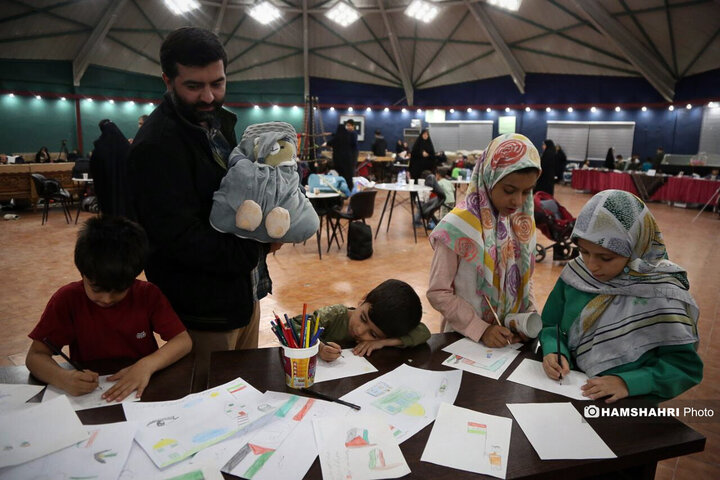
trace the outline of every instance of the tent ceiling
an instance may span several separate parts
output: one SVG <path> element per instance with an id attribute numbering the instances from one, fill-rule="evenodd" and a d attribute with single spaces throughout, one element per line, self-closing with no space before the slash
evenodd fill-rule
<path id="1" fill-rule="evenodd" d="M 308 8 L 308 75 L 403 88 L 402 76 L 378 2 L 382 2 L 390 26 L 397 39 L 398 52 L 411 89 L 427 88 L 511 74 L 508 58 L 514 58 L 521 72 L 637 76 L 669 79 L 671 84 L 684 77 L 720 67 L 720 2 L 709 0 L 524 0 L 518 12 L 509 12 L 490 5 L 483 0 L 456 0 L 436 1 L 442 11 L 431 24 L 420 23 L 403 14 L 410 0 L 347 0 L 362 12 L 362 19 L 343 29 L 323 15 L 335 0 L 271 0 L 282 12 L 281 18 L 270 25 L 261 25 L 246 13 L 252 0 L 200 0 L 201 8 L 185 16 L 176 16 L 159 0 L 126 0 L 115 16 L 105 36 L 97 30 L 114 0 L 0 0 L 0 57 L 11 59 L 77 60 L 88 52 L 88 63 L 155 76 L 160 72 L 158 51 L 163 38 L 176 27 L 191 24 L 217 31 L 229 54 L 228 77 L 231 81 L 301 77 L 305 75 L 303 64 L 303 4 Z M 468 8 L 480 8 L 508 50 L 497 51 L 487 31 Z M 589 2 L 597 3 L 609 20 L 603 25 L 591 17 Z M 631 50 L 617 41 L 625 31 L 633 41 Z M 654 71 L 637 62 L 639 57 L 661 69 Z M 94 32 L 99 41 L 89 43 Z"/>

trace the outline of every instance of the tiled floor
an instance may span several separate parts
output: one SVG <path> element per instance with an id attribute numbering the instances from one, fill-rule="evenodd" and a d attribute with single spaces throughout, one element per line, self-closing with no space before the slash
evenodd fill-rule
<path id="1" fill-rule="evenodd" d="M 319 261 L 315 239 L 310 240 L 304 245 L 286 245 L 267 261 L 274 283 L 274 294 L 262 301 L 260 346 L 275 345 L 268 322 L 273 312 L 297 314 L 305 301 L 311 308 L 332 303 L 357 304 L 366 292 L 386 278 L 399 278 L 414 286 L 423 300 L 425 322 L 434 333 L 439 331 L 440 317 L 424 298 L 432 252 L 426 237 L 418 230 L 418 243 L 414 244 L 409 218 L 409 205 L 405 203 L 394 211 L 391 232 L 381 231 L 374 243 L 374 255 L 366 261 L 353 261 L 335 247 Z M 80 277 L 73 265 L 73 245 L 79 226 L 65 224 L 61 211 L 54 209 L 50 214 L 49 223 L 42 227 L 40 213 L 20 212 L 21 220 L 0 222 L 0 266 L 3 280 L 0 289 L 0 322 L 3 332 L 0 342 L 0 366 L 21 364 L 30 342 L 26 336 L 40 316 L 49 297 L 61 286 Z M 720 347 L 713 341 L 714 325 L 720 318 L 720 220 L 717 216 L 705 211 L 695 223 L 690 223 L 697 211 L 651 203 L 651 208 L 664 233 L 670 258 L 688 269 L 692 293 L 700 306 L 701 316 L 699 327 L 701 338 L 700 353 L 705 363 L 705 377 L 703 382 L 676 400 L 720 400 Z M 692 426 L 707 436 L 706 452 L 662 462 L 657 469 L 656 479 L 686 479 L 699 480 L 720 478 L 720 418 L 714 423 L 697 423 Z M 536 297 L 540 306 L 544 303 L 562 269 L 548 258 L 538 264 L 534 278 Z M 555 197 L 575 215 L 591 196 L 558 186 Z M 375 231 L 386 193 L 379 192 L 375 214 L 369 223 Z M 550 244 L 548 240 L 539 233 L 539 243 Z M 83 213 L 81 220 L 90 214 Z"/>

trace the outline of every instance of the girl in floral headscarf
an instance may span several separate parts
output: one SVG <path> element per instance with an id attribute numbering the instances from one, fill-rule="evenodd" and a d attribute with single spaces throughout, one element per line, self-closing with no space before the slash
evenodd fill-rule
<path id="1" fill-rule="evenodd" d="M 649 395 L 661 400 L 674 397 L 701 381 L 703 365 L 693 345 L 698 341 L 697 329 L 698 308 L 688 290 L 689 286 L 685 270 L 669 261 L 661 234 L 653 216 L 642 201 L 630 193 L 618 190 L 606 190 L 596 195 L 585 205 L 577 219 L 572 235 L 581 255 L 566 265 L 543 310 L 543 329 L 540 336 L 544 357 L 543 366 L 548 377 L 557 379 L 575 365 L 592 378 L 582 387 L 584 395 L 592 399 L 607 397 L 607 404 L 628 396 Z M 558 345 L 558 329 L 561 337 Z"/>
<path id="2" fill-rule="evenodd" d="M 518 134 L 504 134 L 491 141 L 473 171 L 465 203 L 460 205 L 444 217 L 429 237 L 434 253 L 427 296 L 432 306 L 443 314 L 442 331 L 456 331 L 477 342 L 481 340 L 489 347 L 499 347 L 520 339 L 508 329 L 496 324 L 488 300 L 501 320 L 509 313 L 521 313 L 535 310 L 531 289 L 531 278 L 534 268 L 535 234 L 532 191 L 540 173 L 540 158 L 537 150 L 525 136 Z"/>

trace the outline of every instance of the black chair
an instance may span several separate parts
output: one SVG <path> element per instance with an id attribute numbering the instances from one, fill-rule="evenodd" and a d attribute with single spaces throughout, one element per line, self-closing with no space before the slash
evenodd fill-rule
<path id="1" fill-rule="evenodd" d="M 328 212 L 327 218 L 332 228 L 332 233 L 329 239 L 328 248 L 328 253 L 331 247 L 333 239 L 338 242 L 337 238 L 338 232 L 342 236 L 342 231 L 341 220 L 348 220 L 348 224 L 353 221 L 361 221 L 366 224 L 365 219 L 372 217 L 374 211 L 376 190 L 365 190 L 355 194 L 350 197 L 348 210 L 343 213 L 338 206 Z M 337 247 L 340 248 L 339 242 Z"/>
<path id="2" fill-rule="evenodd" d="M 63 209 L 67 224 L 71 223 L 71 216 L 69 206 L 72 202 L 72 198 L 69 192 L 63 188 L 58 180 L 46 177 L 37 173 L 31 175 L 38 195 L 44 201 L 42 220 L 42 226 L 46 223 L 49 211 L 49 206 L 52 201 L 59 202 Z"/>

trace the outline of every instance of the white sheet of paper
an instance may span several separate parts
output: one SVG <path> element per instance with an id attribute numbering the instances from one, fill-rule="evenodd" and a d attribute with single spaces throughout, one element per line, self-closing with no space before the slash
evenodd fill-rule
<path id="1" fill-rule="evenodd" d="M 89 438 L 86 429 L 82 424 L 73 410 L 66 396 L 62 396 L 52 401 L 38 404 L 32 407 L 16 411 L 0 416 L 0 467 L 17 465 L 49 454 Z"/>
<path id="2" fill-rule="evenodd" d="M 199 451 L 225 439 L 248 427 L 271 411 L 261 409 L 259 403 L 262 395 L 240 377 L 223 385 L 176 400 L 164 402 L 152 402 L 122 403 L 126 419 L 140 422 L 140 426 L 136 439 L 157 466 L 163 468 L 183 460 Z"/>
<path id="3" fill-rule="evenodd" d="M 449 367 L 458 369 L 497 380 L 502 376 L 507 369 L 513 362 L 519 353 L 516 349 L 497 358 L 493 364 L 486 366 L 477 365 L 474 361 L 453 353 L 441 364 Z"/>
<path id="4" fill-rule="evenodd" d="M 190 480 L 194 479 L 209 480 L 225 480 L 219 469 L 212 465 L 208 464 L 189 463 L 187 464 L 183 464 L 182 468 L 177 469 L 170 472 L 163 472 L 162 477 L 155 477 L 164 480 Z"/>
<path id="5" fill-rule="evenodd" d="M 494 364 L 503 357 L 509 354 L 517 355 L 517 351 L 523 344 L 518 343 L 498 348 L 487 347 L 483 342 L 475 342 L 467 338 L 463 338 L 441 349 L 447 352 L 452 353 L 473 361 L 476 366 L 483 367 L 488 367 Z"/>
<path id="6" fill-rule="evenodd" d="M 370 373 L 379 371 L 363 356 L 355 356 L 351 348 L 342 350 L 342 356 L 331 362 L 327 362 L 318 358 L 315 375 L 315 383 L 327 381 Z"/>
<path id="7" fill-rule="evenodd" d="M 506 479 L 512 425 L 512 419 L 486 414 L 444 403 L 441 406 L 429 438 L 420 460 L 449 467 Z"/>
<path id="8" fill-rule="evenodd" d="M 86 426 L 88 438 L 76 444 L 51 454 L 23 464 L 0 471 L 0 480 L 13 479 L 36 480 L 85 478 L 99 480 L 117 480 L 129 455 L 138 424 L 130 422 L 119 422 L 110 424 Z"/>
<path id="9" fill-rule="evenodd" d="M 186 467 L 190 462 L 189 460 L 177 463 L 162 470 L 157 467 L 135 440 L 132 444 L 128 458 L 119 476 L 119 480 L 136 480 L 155 479 L 162 478 L 163 475 L 172 475 L 176 473 L 184 471 Z"/>
<path id="10" fill-rule="evenodd" d="M 48 401 L 63 395 L 67 395 L 71 405 L 75 411 L 93 408 L 113 405 L 119 402 L 108 402 L 104 399 L 100 397 L 111 388 L 117 382 L 111 382 L 107 380 L 110 375 L 99 376 L 99 388 L 87 394 L 80 396 L 71 396 L 62 390 L 49 384 L 43 396 L 42 402 Z M 123 402 L 135 402 L 141 400 L 136 397 L 136 392 L 134 391 L 124 399 Z"/>
<path id="11" fill-rule="evenodd" d="M 280 478 L 284 480 L 300 480 L 305 476 L 318 454 L 313 432 L 312 419 L 330 416 L 336 417 L 347 415 L 350 409 L 336 403 L 278 392 L 266 392 L 263 398 L 263 402 L 275 408 L 274 414 L 267 416 L 248 432 L 242 432 L 225 441 L 199 452 L 191 462 L 201 461 L 215 465 L 224 472 L 255 480 L 274 480 Z"/>
<path id="12" fill-rule="evenodd" d="M 316 442 L 318 447 L 323 480 L 345 480 L 350 478 L 354 480 L 398 478 L 411 473 L 407 463 L 383 416 L 357 414 L 343 417 L 330 417 L 314 419 L 313 422 Z"/>
<path id="13" fill-rule="evenodd" d="M 584 419 L 572 404 L 568 403 L 545 403 L 507 404 L 507 406 L 537 453 L 542 460 L 582 459 L 616 458 L 616 456 L 607 445 Z"/>
<path id="14" fill-rule="evenodd" d="M 582 392 L 581 387 L 587 382 L 588 378 L 586 374 L 578 371 L 570 371 L 569 375 L 563 377 L 562 382 L 551 379 L 546 375 L 541 362 L 530 359 L 524 359 L 516 369 L 508 376 L 507 380 L 534 388 L 554 393 L 578 400 L 590 400 L 590 398 L 582 396 Z"/>
<path id="15" fill-rule="evenodd" d="M 16 410 L 37 405 L 38 404 L 26 404 L 26 401 L 38 394 L 45 386 L 18 384 L 0 384 L 0 415 Z"/>
<path id="16" fill-rule="evenodd" d="M 384 416 L 398 442 L 401 443 L 432 422 L 436 418 L 440 403 L 454 403 L 459 390 L 462 376 L 462 371 L 433 371 L 411 367 L 404 364 L 394 370 L 366 383 L 345 395 L 341 399 L 362 407 L 362 414 L 380 414 Z"/>

